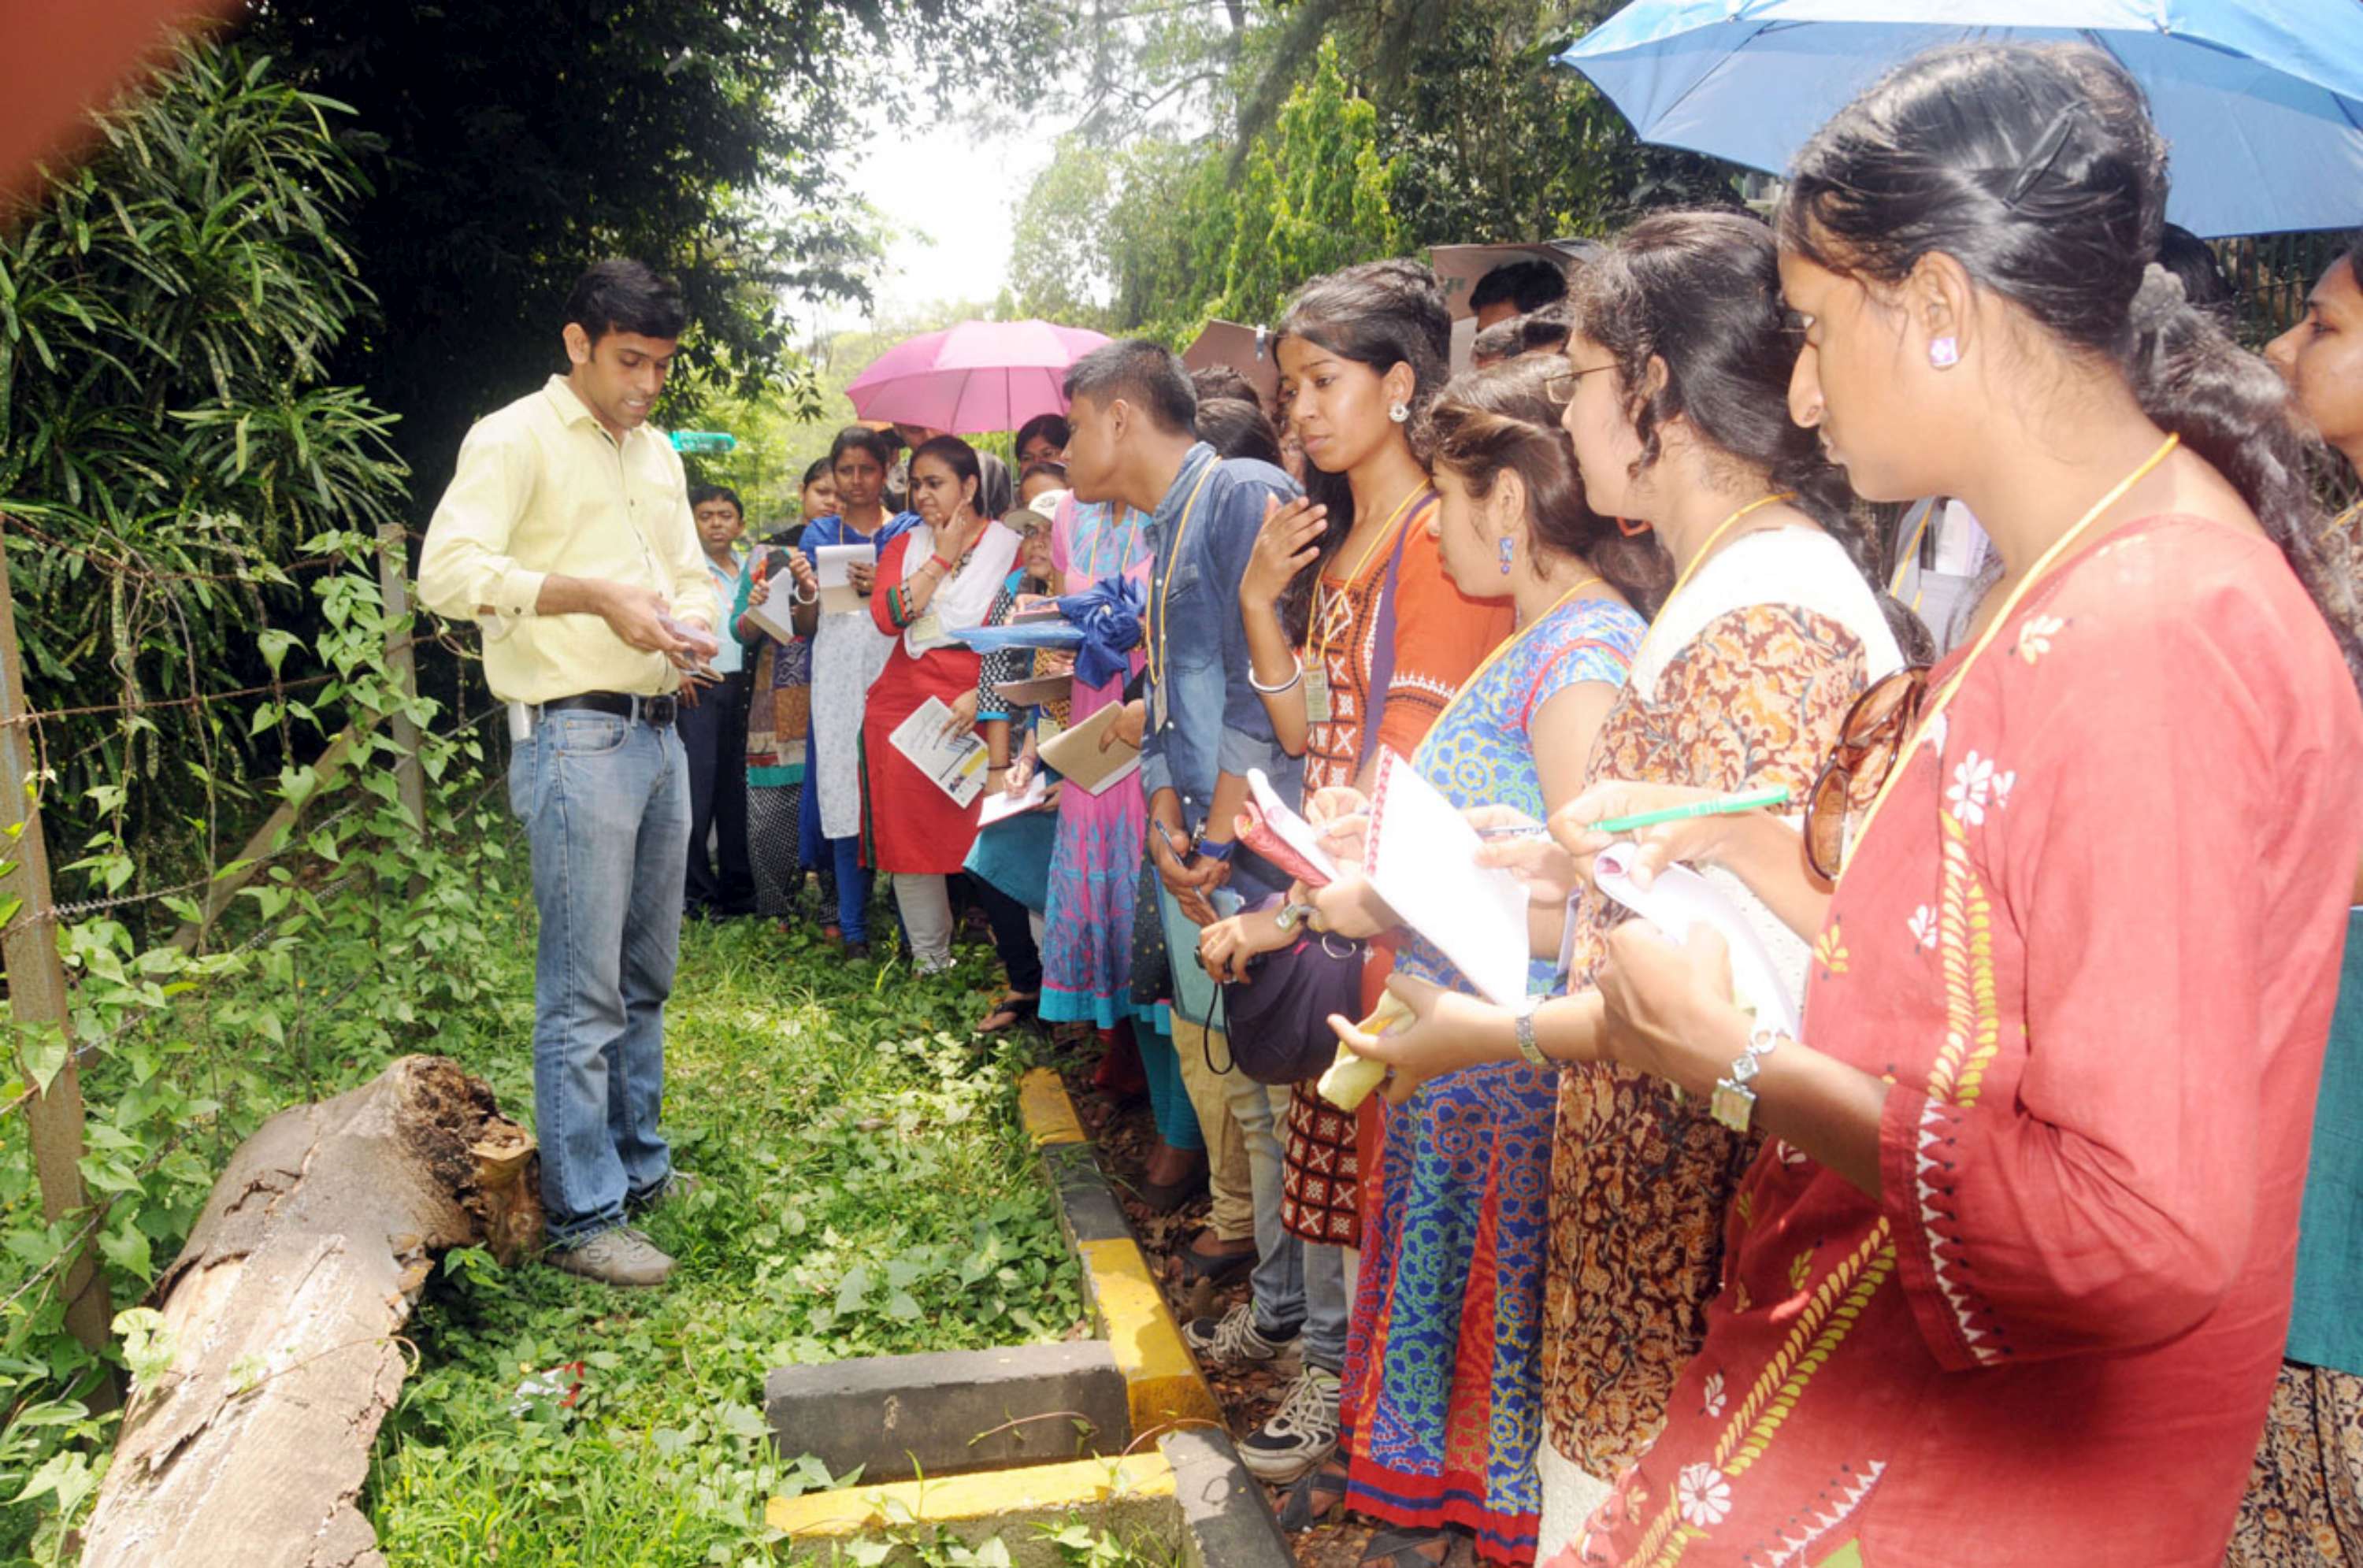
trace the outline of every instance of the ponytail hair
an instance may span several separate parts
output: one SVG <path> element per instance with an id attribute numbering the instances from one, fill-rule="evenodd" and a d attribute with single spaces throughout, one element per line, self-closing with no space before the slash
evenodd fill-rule
<path id="1" fill-rule="evenodd" d="M 1781 294 L 1777 244 L 1769 227 L 1750 215 L 1720 211 L 1677 211 L 1650 215 L 1633 225 L 1572 276 L 1570 301 L 1574 330 L 1609 354 L 1640 444 L 1636 476 L 1659 460 L 1663 425 L 1681 418 L 1714 456 L 1760 473 L 1772 491 L 1793 492 L 1796 505 L 1838 542 L 1881 602 L 1882 612 L 1902 640 L 1914 636 L 1912 613 L 1885 593 L 1870 538 L 1859 520 L 1845 472 L 1829 460 L 1815 433 L 1796 425 L 1788 414 L 1788 388 L 1804 341 Z M 1663 365 L 1663 381 L 1652 392 L 1653 363 Z"/>
<path id="2" fill-rule="evenodd" d="M 2217 469 L 2239 493 L 2309 592 L 2363 688 L 2363 637 L 2358 637 L 2352 586 L 2324 560 L 2319 511 L 2308 480 L 2307 441 L 2288 418 L 2286 386 L 2267 364 L 2236 346 L 2220 321 L 2185 299 L 2180 280 L 2158 263 L 2167 190 L 2167 152 L 2134 79 L 2103 52 L 2083 45 L 1975 45 L 1934 50 L 1893 70 L 1824 126 L 1799 153 L 1779 216 L 1781 244 L 1831 271 L 1894 285 L 1925 255 L 1940 251 L 2075 352 L 2119 368 L 2147 416 Z"/>
<path id="3" fill-rule="evenodd" d="M 1408 365 L 1414 380 L 1406 425 L 1415 458 L 1426 461 L 1416 441 L 1421 417 L 1448 375 L 1453 320 L 1434 271 L 1426 265 L 1402 258 L 1354 264 L 1305 283 L 1289 302 L 1275 337 L 1295 337 L 1382 376 L 1399 363 Z M 1304 477 L 1306 495 L 1326 508 L 1326 524 L 1316 560 L 1294 580 L 1280 604 L 1283 625 L 1296 637 L 1308 619 L 1317 578 L 1351 532 L 1357 517 L 1348 476 L 1326 473 L 1308 461 Z"/>
<path id="4" fill-rule="evenodd" d="M 1567 403 L 1549 395 L 1550 381 L 1569 369 L 1564 359 L 1536 354 L 1462 374 L 1446 385 L 1426 416 L 1422 434 L 1436 469 L 1448 469 L 1480 500 L 1489 495 L 1503 471 L 1516 471 L 1525 491 L 1528 534 L 1538 551 L 1582 560 L 1617 590 L 1646 617 L 1654 616 L 1671 580 L 1668 557 L 1645 537 L 1627 537 L 1614 522 L 1594 513 L 1585 500 L 1572 446 L 1560 423 Z"/>

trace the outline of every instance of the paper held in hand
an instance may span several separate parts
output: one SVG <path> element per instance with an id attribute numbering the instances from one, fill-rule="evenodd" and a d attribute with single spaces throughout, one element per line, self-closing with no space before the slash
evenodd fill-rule
<path id="1" fill-rule="evenodd" d="M 987 745 L 973 734 L 954 736 L 943 733 L 953 715 L 942 700 L 930 696 L 890 734 L 890 744 L 960 807 L 971 805 L 982 789 L 989 759 Z"/>
<path id="2" fill-rule="evenodd" d="M 1364 871 L 1380 896 L 1411 928 L 1439 950 L 1484 997 L 1501 1006 L 1521 1004 L 1527 991 L 1529 937 L 1526 892 L 1507 870 L 1476 865 L 1481 838 L 1455 806 L 1396 752 L 1382 748 L 1372 801 Z"/>
<path id="3" fill-rule="evenodd" d="M 980 829 L 991 827 L 1001 822 L 1037 810 L 1043 803 L 1048 791 L 1048 778 L 1045 772 L 1036 771 L 1017 795 L 1012 795 L 1004 790 L 995 790 L 987 794 L 980 812 L 979 823 Z"/>
<path id="4" fill-rule="evenodd" d="M 783 572 L 768 580 L 773 590 L 761 603 L 750 602 L 743 617 L 776 641 L 783 643 L 793 641 L 796 636 L 791 618 L 793 607 L 789 594 L 793 580 Z"/>
<path id="5" fill-rule="evenodd" d="M 875 561 L 875 547 L 866 543 L 817 547 L 815 553 L 815 575 L 819 590 L 821 613 L 840 613 L 863 608 L 866 597 L 851 586 L 847 568 L 856 561 Z"/>
<path id="6" fill-rule="evenodd" d="M 1736 1001 L 1754 1014 L 1758 1024 L 1795 1038 L 1803 1021 L 1797 1004 L 1770 954 L 1737 906 L 1703 876 L 1683 866 L 1671 866 L 1659 872 L 1646 889 L 1635 885 L 1629 873 L 1637 846 L 1621 843 L 1601 852 L 1593 864 L 1597 889 L 1655 925 L 1667 938 L 1678 944 L 1686 942 L 1692 927 L 1703 922 L 1715 930 L 1727 944 Z"/>
<path id="7" fill-rule="evenodd" d="M 1250 799 L 1235 822 L 1236 835 L 1257 854 L 1291 877 L 1315 888 L 1325 887 L 1336 879 L 1339 871 L 1333 858 L 1320 846 L 1317 831 L 1281 799 L 1260 769 L 1250 769 L 1247 776 Z"/>
<path id="8" fill-rule="evenodd" d="M 1101 736 L 1119 719 L 1125 703 L 1111 702 L 1053 738 L 1037 744 L 1037 755 L 1042 764 L 1057 770 L 1069 783 L 1096 796 L 1111 785 L 1138 770 L 1139 749 L 1120 739 L 1112 740 L 1104 751 L 1100 748 Z"/>

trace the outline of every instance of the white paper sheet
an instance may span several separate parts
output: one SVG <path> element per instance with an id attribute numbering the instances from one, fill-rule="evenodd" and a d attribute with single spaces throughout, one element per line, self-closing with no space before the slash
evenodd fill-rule
<path id="1" fill-rule="evenodd" d="M 775 591 L 761 603 L 750 603 L 744 618 L 752 622 L 776 641 L 785 643 L 795 639 L 789 592 L 792 580 L 783 576 L 774 581 Z"/>
<path id="2" fill-rule="evenodd" d="M 1526 891 L 1506 870 L 1475 864 L 1481 839 L 1456 807 L 1397 753 L 1381 749 L 1364 871 L 1389 906 L 1452 963 L 1485 997 L 1502 1006 L 1517 1006 L 1526 995 L 1529 938 Z"/>
<path id="3" fill-rule="evenodd" d="M 1680 865 L 1660 871 L 1647 889 L 1635 885 L 1629 874 L 1636 847 L 1620 844 L 1601 852 L 1595 860 L 1594 880 L 1600 890 L 1644 918 L 1677 944 L 1686 941 L 1692 928 L 1703 922 L 1721 934 L 1729 948 L 1735 990 L 1739 1003 L 1754 1011 L 1758 1026 L 1776 1029 L 1793 1039 L 1800 1031 L 1802 1021 L 1797 1003 L 1781 977 L 1772 958 L 1739 908 L 1698 873 Z"/>
<path id="4" fill-rule="evenodd" d="M 1047 793 L 1048 778 L 1038 770 L 1031 776 L 1023 790 L 1014 797 L 1004 791 L 995 791 L 987 795 L 980 812 L 979 829 L 992 826 L 1009 818 L 1026 813 L 1040 807 Z"/>
<path id="5" fill-rule="evenodd" d="M 874 561 L 876 553 L 872 544 L 861 544 L 817 546 L 815 552 L 815 576 L 819 587 L 821 609 L 826 613 L 840 613 L 861 608 L 866 597 L 851 587 L 847 567 L 856 561 Z"/>
<path id="6" fill-rule="evenodd" d="M 986 744 L 973 734 L 953 736 L 942 733 L 952 717 L 948 706 L 931 695 L 890 734 L 890 744 L 960 807 L 967 807 L 982 790 L 989 758 Z"/>

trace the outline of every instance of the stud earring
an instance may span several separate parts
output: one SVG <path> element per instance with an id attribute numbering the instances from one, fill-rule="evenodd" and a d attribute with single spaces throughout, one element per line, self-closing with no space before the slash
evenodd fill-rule
<path id="1" fill-rule="evenodd" d="M 1410 416 L 1410 410 L 1404 403 L 1399 401 L 1392 403 L 1388 410 L 1388 416 L 1392 422 L 1401 425 L 1406 423 Z"/>
<path id="2" fill-rule="evenodd" d="M 1928 351 L 1931 367 L 1940 370 L 1952 368 L 1959 362 L 1960 355 L 1956 337 L 1945 335 L 1931 341 Z"/>
<path id="3" fill-rule="evenodd" d="M 1509 575 L 1513 569 L 1514 542 L 1510 537 L 1505 536 L 1498 543 L 1498 553 L 1500 571 L 1503 575 Z"/>

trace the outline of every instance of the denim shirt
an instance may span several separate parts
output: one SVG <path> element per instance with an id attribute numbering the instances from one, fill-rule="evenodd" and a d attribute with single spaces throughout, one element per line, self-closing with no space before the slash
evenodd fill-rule
<path id="1" fill-rule="evenodd" d="M 1237 594 L 1263 520 L 1267 498 L 1292 501 L 1302 491 L 1283 471 L 1261 461 L 1218 458 L 1210 446 L 1199 442 L 1186 454 L 1175 480 L 1151 518 L 1147 533 L 1154 551 L 1147 631 L 1163 695 L 1164 725 L 1147 728 L 1140 771 L 1146 790 L 1175 790 L 1186 828 L 1195 834 L 1211 804 L 1218 775 L 1261 769 L 1285 800 L 1298 800 L 1302 764 L 1281 748 L 1261 701 L 1250 686 L 1252 666 Z M 1184 536 L 1176 536 L 1202 475 L 1206 477 Z M 1161 705 L 1152 690 L 1149 703 L 1152 721 Z"/>

